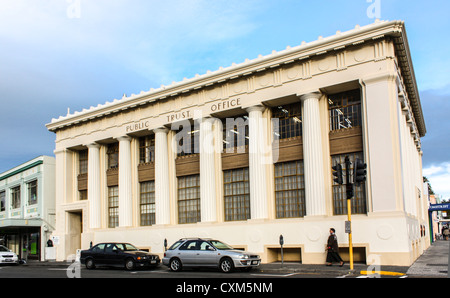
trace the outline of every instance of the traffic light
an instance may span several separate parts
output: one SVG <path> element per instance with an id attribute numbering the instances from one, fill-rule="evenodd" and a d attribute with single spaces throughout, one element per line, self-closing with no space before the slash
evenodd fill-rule
<path id="1" fill-rule="evenodd" d="M 366 167 L 368 166 L 359 159 L 355 159 L 353 172 L 354 182 L 356 185 L 360 185 L 360 183 L 365 181 L 366 179 Z"/>
<path id="2" fill-rule="evenodd" d="M 342 166 L 339 164 L 336 165 L 332 167 L 333 171 L 333 176 L 336 177 L 332 180 L 335 182 L 339 184 L 343 184 L 343 177 Z"/>
<path id="3" fill-rule="evenodd" d="M 354 191 L 353 184 L 349 183 L 350 184 L 346 184 L 346 195 L 347 199 L 349 199 L 353 198 L 354 194 Z"/>

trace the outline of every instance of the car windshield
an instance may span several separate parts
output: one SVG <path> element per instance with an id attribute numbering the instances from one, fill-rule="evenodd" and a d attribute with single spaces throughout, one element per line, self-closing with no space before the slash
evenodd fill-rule
<path id="1" fill-rule="evenodd" d="M 210 241 L 217 249 L 222 250 L 231 250 L 234 248 L 229 245 L 223 242 L 215 240 L 212 240 Z"/>
<path id="2" fill-rule="evenodd" d="M 7 247 L 0 245 L 0 252 L 9 252 L 9 249 Z"/>
<path id="3" fill-rule="evenodd" d="M 124 244 L 116 244 L 116 245 L 120 250 L 125 251 L 138 251 L 139 249 L 132 245 L 127 243 L 122 243 Z"/>

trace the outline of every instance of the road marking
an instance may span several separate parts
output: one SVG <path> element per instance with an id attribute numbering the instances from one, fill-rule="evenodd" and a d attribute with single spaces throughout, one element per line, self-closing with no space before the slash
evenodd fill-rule
<path id="1" fill-rule="evenodd" d="M 288 274 L 252 274 L 250 275 L 257 276 L 263 276 L 280 277 L 287 277 L 300 274 L 301 273 L 290 273 Z"/>
<path id="2" fill-rule="evenodd" d="M 406 274 L 397 272 L 379 271 L 360 271 L 360 274 L 365 275 L 379 274 L 382 275 L 399 276 L 406 276 L 404 275 Z"/>

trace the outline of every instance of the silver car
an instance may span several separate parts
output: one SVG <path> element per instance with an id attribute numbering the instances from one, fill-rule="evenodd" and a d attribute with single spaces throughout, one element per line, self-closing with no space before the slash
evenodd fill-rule
<path id="1" fill-rule="evenodd" d="M 244 271 L 248 271 L 255 267 L 259 266 L 261 261 L 260 256 L 255 254 L 240 250 L 235 249 L 223 242 L 214 239 L 196 238 L 185 238 L 176 242 L 164 253 L 163 264 L 169 267 L 171 271 L 179 271 L 186 267 L 214 267 L 219 268 L 222 272 L 227 273 L 232 272 L 235 268 L 239 268 Z"/>

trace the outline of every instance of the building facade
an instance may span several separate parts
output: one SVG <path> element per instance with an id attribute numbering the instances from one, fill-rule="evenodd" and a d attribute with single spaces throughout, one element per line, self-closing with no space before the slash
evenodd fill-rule
<path id="1" fill-rule="evenodd" d="M 56 134 L 56 229 L 53 234 L 58 238 L 57 259 L 64 260 L 78 249 L 103 241 L 126 241 L 163 255 L 165 238 L 170 244 L 183 237 L 212 237 L 260 254 L 264 263 L 280 259 L 279 235 L 284 235 L 284 259 L 306 263 L 324 263 L 326 242 L 330 226 L 336 229 L 343 255 L 347 257 L 349 244 L 344 229 L 347 212 L 345 186 L 334 183 L 331 167 L 348 157 L 353 164 L 357 158 L 367 163 L 367 180 L 354 189 L 355 197 L 352 202 L 352 229 L 355 261 L 369 262 L 375 254 L 382 264 L 410 265 L 429 244 L 429 237 L 422 236 L 421 225 L 428 225 L 426 200 L 422 198 L 421 140 L 426 130 L 403 21 L 378 22 L 306 43 L 212 72 L 118 100 L 53 119 L 46 127 Z"/>
<path id="2" fill-rule="evenodd" d="M 47 243 L 55 227 L 55 158 L 48 156 L 40 156 L 0 174 L 0 242 L 16 253 L 20 259 L 29 260 L 47 260 L 46 249 Z"/>

